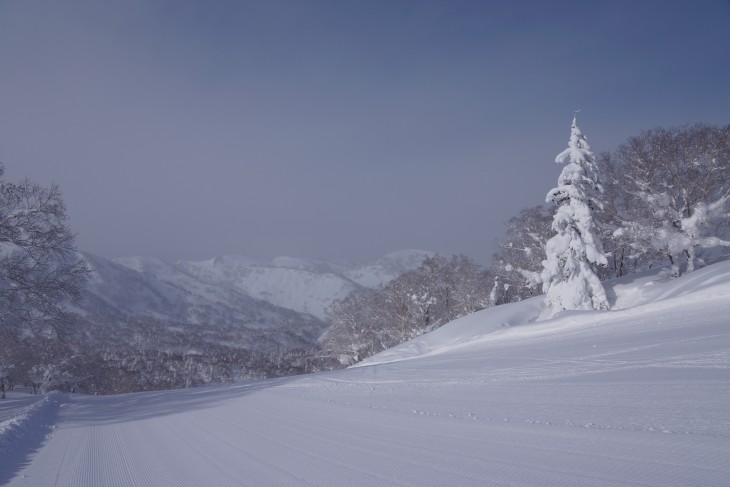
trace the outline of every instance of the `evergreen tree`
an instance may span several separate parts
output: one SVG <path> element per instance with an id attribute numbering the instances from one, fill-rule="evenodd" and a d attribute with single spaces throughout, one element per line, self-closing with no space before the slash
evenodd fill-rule
<path id="1" fill-rule="evenodd" d="M 546 244 L 546 259 L 543 263 L 542 280 L 550 317 L 562 310 L 585 310 L 589 309 L 604 310 L 609 308 L 605 292 L 601 283 L 595 272 L 595 265 L 606 266 L 607 262 L 594 218 L 594 211 L 602 208 L 601 198 L 603 189 L 599 183 L 595 159 L 585 137 L 578 127 L 574 116 L 568 148 L 556 156 L 555 163 L 565 164 L 558 180 L 558 186 L 548 193 L 545 201 L 554 203 L 557 207 L 551 228 L 557 233 Z"/>

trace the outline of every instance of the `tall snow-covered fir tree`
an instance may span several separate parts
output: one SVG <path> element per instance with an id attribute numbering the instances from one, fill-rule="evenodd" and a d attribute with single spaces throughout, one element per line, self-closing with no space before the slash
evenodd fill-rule
<path id="1" fill-rule="evenodd" d="M 595 159 L 585 137 L 578 127 L 574 116 L 568 148 L 556 156 L 555 163 L 565 164 L 558 180 L 558 186 L 548 193 L 545 201 L 554 203 L 557 207 L 551 228 L 557 233 L 546 242 L 546 258 L 543 262 L 542 281 L 550 317 L 562 310 L 607 310 L 609 306 L 604 289 L 594 270 L 596 266 L 605 266 L 607 262 L 594 218 L 594 210 L 602 208 L 601 198 L 603 190 L 599 183 Z"/>

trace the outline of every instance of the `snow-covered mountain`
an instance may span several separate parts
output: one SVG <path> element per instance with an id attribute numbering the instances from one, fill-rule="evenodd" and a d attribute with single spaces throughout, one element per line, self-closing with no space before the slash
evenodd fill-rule
<path id="1" fill-rule="evenodd" d="M 388 254 L 367 265 L 359 266 L 345 270 L 344 275 L 349 279 L 364 287 L 375 289 L 403 274 L 418 267 L 426 257 L 435 255 L 431 252 L 415 250 L 405 250 Z"/>
<path id="2" fill-rule="evenodd" d="M 726 486 L 730 473 L 730 262 L 726 260 L 673 280 L 656 270 L 605 283 L 613 311 L 572 311 L 538 322 L 546 306 L 542 296 L 477 312 L 371 358 L 356 367 L 341 371 L 222 386 L 109 396 L 52 393 L 42 398 L 13 390 L 0 406 L 1 484 L 12 486 L 74 485 L 82 487 L 102 485 L 172 486 L 187 485 L 239 486 L 248 481 L 257 486 L 550 486 Z"/>
<path id="3" fill-rule="evenodd" d="M 119 259 L 112 261 L 85 253 L 85 256 L 93 271 L 80 312 L 88 317 L 100 317 L 106 320 L 155 319 L 181 323 L 204 324 L 208 323 L 221 326 L 242 325 L 249 327 L 292 326 L 303 326 L 315 324 L 318 320 L 255 298 L 230 287 L 212 285 L 192 277 L 171 264 L 152 258 Z"/>
<path id="4" fill-rule="evenodd" d="M 179 261 L 173 264 L 151 257 L 130 257 L 108 260 L 89 254 L 84 254 L 94 272 L 88 287 L 87 299 L 79 312 L 88 316 L 104 316 L 116 319 L 149 318 L 187 323 L 211 323 L 219 325 L 271 326 L 282 325 L 286 326 L 298 322 L 310 323 L 324 320 L 326 308 L 356 289 L 364 287 L 375 288 L 416 267 L 431 253 L 417 250 L 406 250 L 393 253 L 365 265 L 330 261 L 280 257 L 267 262 L 236 255 L 219 257 L 202 261 Z"/>
<path id="5" fill-rule="evenodd" d="M 371 263 L 364 265 L 318 260 L 311 260 L 287 257 L 278 257 L 269 262 L 258 262 L 242 256 L 226 256 L 198 262 L 178 261 L 176 267 L 203 282 L 236 290 L 258 299 L 266 301 L 277 306 L 324 319 L 327 308 L 336 300 L 341 299 L 360 287 L 375 288 L 380 287 L 396 277 L 419 266 L 423 259 L 434 254 L 425 251 L 407 250 L 389 254 Z M 126 261 L 120 260 L 124 266 Z"/>
<path id="6" fill-rule="evenodd" d="M 225 256 L 198 262 L 181 261 L 176 264 L 178 268 L 199 281 L 214 286 L 233 290 L 270 303 L 276 306 L 324 319 L 326 309 L 334 300 L 343 298 L 359 286 L 325 263 L 320 264 L 299 259 L 277 258 L 270 262 L 253 262 L 249 259 L 238 256 Z"/>

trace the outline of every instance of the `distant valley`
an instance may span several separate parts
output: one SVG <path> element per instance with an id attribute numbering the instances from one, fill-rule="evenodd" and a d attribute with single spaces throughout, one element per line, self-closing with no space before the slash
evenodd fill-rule
<path id="1" fill-rule="evenodd" d="M 392 253 L 366 264 L 285 257 L 279 257 L 269 261 L 261 261 L 238 255 L 223 256 L 201 261 L 180 261 L 173 263 L 150 257 L 131 257 L 108 259 L 84 253 L 92 272 L 85 299 L 73 310 L 90 322 L 119 323 L 150 320 L 215 328 L 237 328 L 278 330 L 306 336 L 305 341 L 315 339 L 325 327 L 326 310 L 335 301 L 358 289 L 379 287 L 402 274 L 418 267 L 424 258 L 434 253 L 418 250 L 405 250 Z"/>

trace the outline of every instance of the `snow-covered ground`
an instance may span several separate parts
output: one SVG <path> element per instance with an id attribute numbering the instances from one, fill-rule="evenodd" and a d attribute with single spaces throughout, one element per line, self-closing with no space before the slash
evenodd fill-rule
<path id="1" fill-rule="evenodd" d="M 8 435 L 0 432 L 0 482 L 15 486 L 419 486 L 728 486 L 730 477 L 730 262 L 721 262 L 671 282 L 658 273 L 627 278 L 606 290 L 616 311 L 565 313 L 552 320 L 535 321 L 543 309 L 541 298 L 490 309 L 456 321 L 432 333 L 373 357 L 365 364 L 344 371 L 238 385 L 103 397 L 87 397 L 56 394 L 24 409 Z"/>

